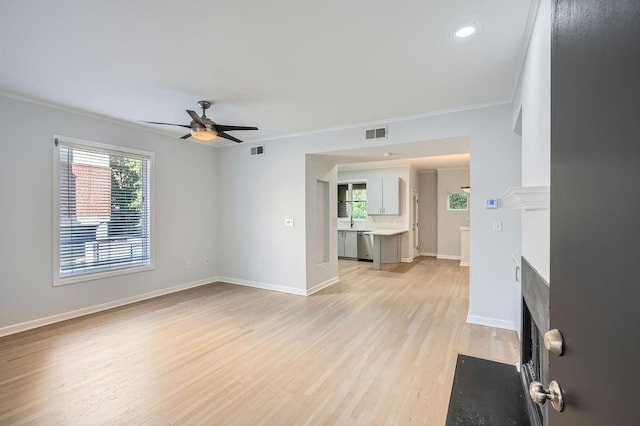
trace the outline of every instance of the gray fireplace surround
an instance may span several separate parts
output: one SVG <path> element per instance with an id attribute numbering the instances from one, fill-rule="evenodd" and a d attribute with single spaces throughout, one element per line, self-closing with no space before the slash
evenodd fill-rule
<path id="1" fill-rule="evenodd" d="M 549 382 L 548 374 L 549 352 L 543 347 L 543 334 L 550 329 L 549 308 L 549 285 L 523 256 L 521 260 L 522 268 L 522 289 L 521 374 L 525 395 L 529 393 L 528 389 L 531 381 L 538 381 L 544 384 Z M 526 398 L 532 426 L 546 426 L 548 422 L 548 403 L 541 407 L 533 403 L 532 399 Z"/>

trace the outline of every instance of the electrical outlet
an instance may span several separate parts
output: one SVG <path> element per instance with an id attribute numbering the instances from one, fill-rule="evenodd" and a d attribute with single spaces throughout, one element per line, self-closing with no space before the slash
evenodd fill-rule
<path id="1" fill-rule="evenodd" d="M 293 227 L 294 225 L 294 219 L 292 218 L 285 218 L 285 226 Z"/>
<path id="2" fill-rule="evenodd" d="M 186 269 L 192 269 L 192 261 L 187 261 L 186 264 Z"/>
<path id="3" fill-rule="evenodd" d="M 503 228 L 503 225 L 501 220 L 494 220 L 493 223 L 493 231 L 496 232 L 502 232 Z"/>

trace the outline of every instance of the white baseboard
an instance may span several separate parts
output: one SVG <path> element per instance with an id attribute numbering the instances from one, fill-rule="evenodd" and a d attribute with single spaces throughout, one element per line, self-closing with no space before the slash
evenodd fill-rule
<path id="1" fill-rule="evenodd" d="M 414 259 L 413 257 L 409 257 L 407 258 L 401 258 L 401 262 L 404 263 L 412 263 Z"/>
<path id="2" fill-rule="evenodd" d="M 337 276 L 316 285 L 308 289 L 302 289 L 286 286 L 239 279 L 228 277 L 218 277 L 217 281 L 237 285 L 255 288 L 272 291 L 303 296 L 308 296 L 334 284 L 340 281 L 339 277 Z"/>
<path id="3" fill-rule="evenodd" d="M 461 261 L 460 264 L 460 266 L 469 267 L 470 265 L 470 263 L 469 262 L 465 262 Z"/>
<path id="4" fill-rule="evenodd" d="M 432 257 L 436 257 L 437 255 L 436 253 L 428 252 L 419 252 L 420 257 L 421 256 Z"/>
<path id="5" fill-rule="evenodd" d="M 285 286 L 238 279 L 227 277 L 212 277 L 179 285 L 134 296 L 127 298 L 75 310 L 25 322 L 2 327 L 0 327 L 0 337 L 9 335 L 67 320 L 138 302 L 196 287 L 213 283 L 220 282 L 279 292 L 296 295 L 307 296 L 319 291 L 322 289 L 339 282 L 339 277 L 332 278 L 324 282 L 320 283 L 309 289 L 301 289 Z"/>
<path id="6" fill-rule="evenodd" d="M 438 254 L 437 257 L 438 259 L 453 260 L 460 260 L 460 255 L 444 255 Z"/>
<path id="7" fill-rule="evenodd" d="M 481 325 L 485 326 L 498 328 L 512 330 L 516 331 L 515 322 L 511 321 L 494 318 L 487 317 L 476 315 L 468 314 L 466 323 Z"/>
<path id="8" fill-rule="evenodd" d="M 307 289 L 306 294 L 307 296 L 317 292 L 336 283 L 340 281 L 339 277 L 337 276 L 332 278 L 314 286 L 309 289 Z"/>
<path id="9" fill-rule="evenodd" d="M 227 277 L 217 277 L 218 281 L 226 283 L 261 289 L 275 291 L 284 293 L 304 296 L 308 295 L 307 289 L 301 289 L 292 287 L 260 282 L 239 279 Z"/>
<path id="10" fill-rule="evenodd" d="M 0 337 L 9 335 L 67 320 L 91 314 L 110 309 L 165 295 L 200 286 L 209 284 L 218 281 L 217 277 L 211 277 L 192 282 L 150 292 L 127 298 L 75 310 L 46 317 L 3 327 L 0 328 Z"/>

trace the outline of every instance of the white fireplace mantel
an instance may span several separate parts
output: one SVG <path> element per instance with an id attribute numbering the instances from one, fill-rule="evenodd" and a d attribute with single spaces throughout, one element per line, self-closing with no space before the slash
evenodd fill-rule
<path id="1" fill-rule="evenodd" d="M 504 207 L 519 210 L 536 210 L 549 209 L 550 205 L 550 190 L 548 186 L 532 186 L 530 187 L 508 187 L 500 197 L 501 200 Z"/>

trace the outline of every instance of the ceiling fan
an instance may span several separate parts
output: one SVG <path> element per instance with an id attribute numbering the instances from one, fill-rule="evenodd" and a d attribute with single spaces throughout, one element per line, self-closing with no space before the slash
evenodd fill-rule
<path id="1" fill-rule="evenodd" d="M 211 141 L 217 137 L 221 137 L 241 144 L 243 141 L 225 133 L 226 131 L 247 130 L 258 130 L 257 127 L 242 126 L 222 125 L 216 123 L 206 116 L 206 110 L 213 104 L 209 101 L 202 100 L 198 102 L 202 110 L 202 116 L 191 110 L 185 110 L 192 119 L 191 123 L 187 125 L 146 121 L 140 121 L 143 123 L 165 125 L 177 126 L 191 129 L 191 132 L 181 137 L 181 139 L 186 139 L 192 136 L 197 139 L 203 141 Z"/>

